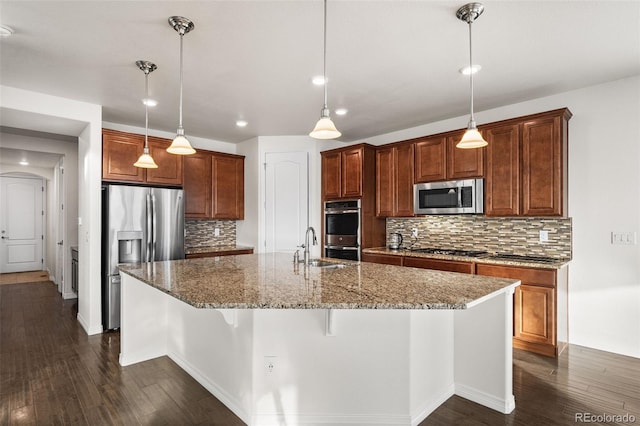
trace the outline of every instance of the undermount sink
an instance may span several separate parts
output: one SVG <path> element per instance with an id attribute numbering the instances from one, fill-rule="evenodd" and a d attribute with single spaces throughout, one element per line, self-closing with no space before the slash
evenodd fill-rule
<path id="1" fill-rule="evenodd" d="M 317 267 L 322 268 L 343 268 L 347 266 L 347 264 L 330 261 L 319 259 L 313 259 L 309 260 L 309 266 Z"/>

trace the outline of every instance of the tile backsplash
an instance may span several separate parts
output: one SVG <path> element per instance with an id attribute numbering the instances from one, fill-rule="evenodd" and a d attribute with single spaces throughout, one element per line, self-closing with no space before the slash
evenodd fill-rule
<path id="1" fill-rule="evenodd" d="M 202 247 L 211 247 L 232 246 L 236 245 L 236 220 L 187 220 L 185 223 L 185 247 L 189 248 Z M 215 228 L 219 229 L 220 235 L 215 237 Z"/>
<path id="2" fill-rule="evenodd" d="M 403 247 L 409 247 L 412 243 L 414 247 L 434 247 L 448 249 L 484 250 L 494 253 L 543 256 L 565 259 L 572 259 L 572 225 L 571 218 L 556 218 L 540 217 L 522 218 L 518 217 L 488 218 L 484 216 L 462 215 L 431 215 L 418 218 L 388 218 L 386 222 L 387 244 L 391 233 L 400 233 L 403 237 Z M 548 242 L 540 242 L 539 230 L 548 231 Z M 418 228 L 418 240 L 411 237 L 412 228 Z"/>

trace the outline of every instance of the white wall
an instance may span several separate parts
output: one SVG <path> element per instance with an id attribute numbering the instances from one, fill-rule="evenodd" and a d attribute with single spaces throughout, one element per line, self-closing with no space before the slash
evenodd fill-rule
<path id="1" fill-rule="evenodd" d="M 245 156 L 244 171 L 244 191 L 245 197 L 244 220 L 236 222 L 236 240 L 238 245 L 241 245 L 254 247 L 254 252 L 260 252 L 260 210 L 257 203 L 260 201 L 260 185 L 259 187 L 261 165 L 260 156 L 258 148 L 259 141 L 257 137 L 238 144 L 236 153 Z"/>
<path id="2" fill-rule="evenodd" d="M 79 263 L 79 283 L 78 320 L 89 335 L 102 332 L 101 319 L 100 272 L 101 204 L 100 192 L 101 176 L 101 120 L 102 106 L 0 85 L 0 108 L 26 116 L 34 114 L 54 119 L 58 122 L 77 129 L 78 145 L 77 179 L 78 183 L 78 220 L 83 222 L 78 227 L 78 244 L 82 259 Z M 71 173 L 66 178 L 72 180 Z"/>
<path id="3" fill-rule="evenodd" d="M 56 229 L 58 225 L 57 214 L 57 197 L 53 168 L 47 169 L 28 166 L 12 166 L 6 165 L 0 166 L 0 172 L 28 172 L 44 177 L 47 181 L 47 198 L 46 202 L 47 214 L 45 250 L 46 267 L 65 298 L 74 297 L 71 287 L 71 260 L 70 247 L 78 244 L 78 228 L 77 224 L 78 210 L 78 182 L 77 178 L 78 156 L 78 143 L 9 133 L 0 133 L 0 146 L 7 148 L 58 154 L 65 158 L 66 184 L 64 202 L 66 212 L 65 219 L 66 235 L 64 236 L 63 277 L 61 287 L 60 276 L 55 276 L 56 264 Z"/>
<path id="4" fill-rule="evenodd" d="M 569 214 L 573 219 L 573 259 L 569 268 L 569 338 L 572 343 L 640 358 L 640 249 L 638 245 L 611 245 L 610 231 L 640 232 L 640 76 L 629 78 L 481 112 L 476 113 L 476 121 L 481 124 L 566 107 L 572 111 L 573 117 L 569 123 Z M 367 142 L 378 145 L 465 127 L 468 117 L 464 116 L 370 138 Z"/>

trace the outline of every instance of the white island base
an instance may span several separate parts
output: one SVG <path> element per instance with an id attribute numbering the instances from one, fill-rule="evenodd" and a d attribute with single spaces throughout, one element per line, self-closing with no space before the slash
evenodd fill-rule
<path id="1" fill-rule="evenodd" d="M 503 413 L 510 413 L 515 407 L 512 389 L 512 286 L 469 304 L 468 309 L 456 310 L 235 309 L 229 310 L 197 309 L 126 274 L 122 274 L 122 314 L 120 363 L 124 366 L 167 355 L 249 425 L 416 425 L 450 397 L 455 394 Z"/>

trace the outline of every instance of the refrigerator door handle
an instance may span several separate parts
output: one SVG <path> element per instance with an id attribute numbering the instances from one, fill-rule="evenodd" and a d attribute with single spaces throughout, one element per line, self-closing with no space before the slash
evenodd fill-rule
<path id="1" fill-rule="evenodd" d="M 152 244 L 152 255 L 151 260 L 155 262 L 156 255 L 157 229 L 157 223 L 156 202 L 156 198 L 154 194 L 151 194 L 152 206 L 152 231 L 153 235 Z"/>
<path id="2" fill-rule="evenodd" d="M 147 193 L 146 198 L 146 256 L 145 260 L 148 262 L 153 259 L 152 252 L 152 220 L 151 216 L 152 214 L 152 210 L 151 195 Z"/>

